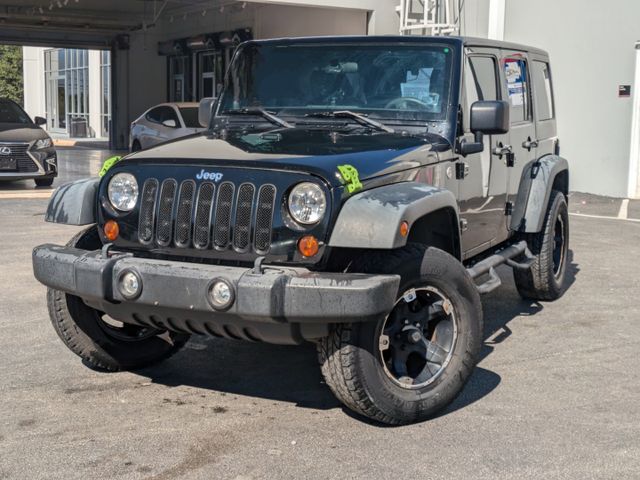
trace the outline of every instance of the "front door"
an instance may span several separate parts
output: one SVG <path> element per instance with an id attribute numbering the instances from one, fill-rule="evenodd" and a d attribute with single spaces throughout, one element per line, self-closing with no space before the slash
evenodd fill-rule
<path id="1" fill-rule="evenodd" d="M 503 51 L 501 74 L 503 93 L 510 106 L 510 130 L 507 141 L 495 141 L 492 147 L 494 156 L 504 162 L 507 167 L 507 213 L 517 208 L 517 197 L 523 172 L 527 164 L 536 158 L 536 131 L 533 116 L 530 75 L 530 64 L 527 56 L 524 52 L 508 51 Z M 511 225 L 511 215 L 507 214 L 505 218 L 507 227 Z"/>
<path id="2" fill-rule="evenodd" d="M 460 177 L 458 194 L 462 231 L 462 246 L 465 258 L 469 258 L 479 251 L 504 240 L 508 234 L 505 224 L 504 215 L 508 179 L 506 163 L 491 154 L 492 145 L 508 143 L 508 135 L 485 135 L 484 140 L 484 151 L 460 159 L 461 167 L 458 171 Z M 499 71 L 500 61 L 499 50 L 475 48 L 467 52 L 464 74 L 463 105 L 463 135 L 459 140 L 475 141 L 469 125 L 469 114 L 472 104 L 477 101 L 501 100 L 503 96 Z"/>

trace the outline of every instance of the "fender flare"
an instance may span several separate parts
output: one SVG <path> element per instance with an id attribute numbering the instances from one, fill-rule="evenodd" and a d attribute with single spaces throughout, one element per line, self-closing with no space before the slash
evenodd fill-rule
<path id="1" fill-rule="evenodd" d="M 53 223 L 72 225 L 87 225 L 96 223 L 97 195 L 100 178 L 88 178 L 65 184 L 56 189 L 51 198 L 48 205 L 45 217 L 45 221 Z"/>
<path id="2" fill-rule="evenodd" d="M 511 230 L 527 233 L 536 233 L 542 230 L 549 200 L 556 177 L 562 172 L 569 171 L 567 160 L 559 156 L 550 154 L 527 164 L 523 170 L 515 207 L 511 222 Z"/>
<path id="3" fill-rule="evenodd" d="M 457 199 L 451 191 L 416 182 L 405 182 L 375 188 L 354 195 L 345 202 L 339 214 L 331 235 L 328 245 L 332 247 L 382 249 L 395 249 L 406 245 L 409 235 L 403 237 L 400 233 L 400 223 L 407 220 L 410 229 L 416 221 L 428 214 L 445 209 L 450 209 L 455 213 L 456 219 L 455 226 L 459 228 Z"/>

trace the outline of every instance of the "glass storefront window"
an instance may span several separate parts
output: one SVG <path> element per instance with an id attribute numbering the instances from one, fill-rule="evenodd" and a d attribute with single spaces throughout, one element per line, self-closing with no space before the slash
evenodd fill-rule
<path id="1" fill-rule="evenodd" d="M 102 51 L 100 63 L 101 79 L 101 137 L 109 137 L 111 113 L 110 97 L 111 87 L 111 55 L 109 51 Z"/>
<path id="2" fill-rule="evenodd" d="M 88 51 L 73 49 L 54 49 L 45 51 L 45 83 L 47 124 L 50 129 L 61 132 L 65 131 L 72 135 L 87 134 L 89 129 L 88 84 L 89 71 L 88 66 Z M 72 124 L 76 126 L 80 125 L 80 130 L 71 128 Z"/>

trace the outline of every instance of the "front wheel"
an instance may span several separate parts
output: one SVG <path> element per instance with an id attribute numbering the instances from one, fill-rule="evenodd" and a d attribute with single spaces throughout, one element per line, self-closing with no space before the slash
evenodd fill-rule
<path id="1" fill-rule="evenodd" d="M 85 304 L 79 297 L 49 288 L 47 292 L 48 307 L 51 321 L 57 334 L 71 351 L 83 359 L 84 363 L 95 369 L 111 371 L 137 369 L 162 361 L 177 352 L 188 341 L 189 335 L 159 330 L 127 324 L 111 318 L 99 311 Z M 101 245 L 96 226 L 92 226 L 76 235 L 67 245 L 73 247 L 91 250 L 99 249 Z"/>
<path id="2" fill-rule="evenodd" d="M 55 178 L 51 177 L 46 177 L 44 178 L 38 178 L 34 180 L 37 187 L 50 187 L 53 183 Z"/>
<path id="3" fill-rule="evenodd" d="M 459 261 L 441 250 L 420 245 L 412 245 L 402 249 L 386 253 L 374 253 L 354 267 L 361 273 L 394 273 L 402 276 L 398 298 L 393 309 L 387 317 L 375 322 L 335 325 L 330 336 L 322 340 L 318 348 L 319 357 L 324 378 L 336 396 L 348 407 L 356 412 L 379 422 L 390 424 L 405 424 L 429 418 L 450 404 L 461 391 L 473 370 L 482 344 L 482 309 L 477 289 Z"/>

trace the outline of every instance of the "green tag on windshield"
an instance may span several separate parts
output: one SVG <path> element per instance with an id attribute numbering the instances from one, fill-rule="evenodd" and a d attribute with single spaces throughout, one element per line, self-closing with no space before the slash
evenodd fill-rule
<path id="1" fill-rule="evenodd" d="M 105 161 L 99 173 L 99 177 L 103 177 L 112 166 L 119 161 L 122 157 L 120 156 L 115 156 L 105 160 Z"/>

